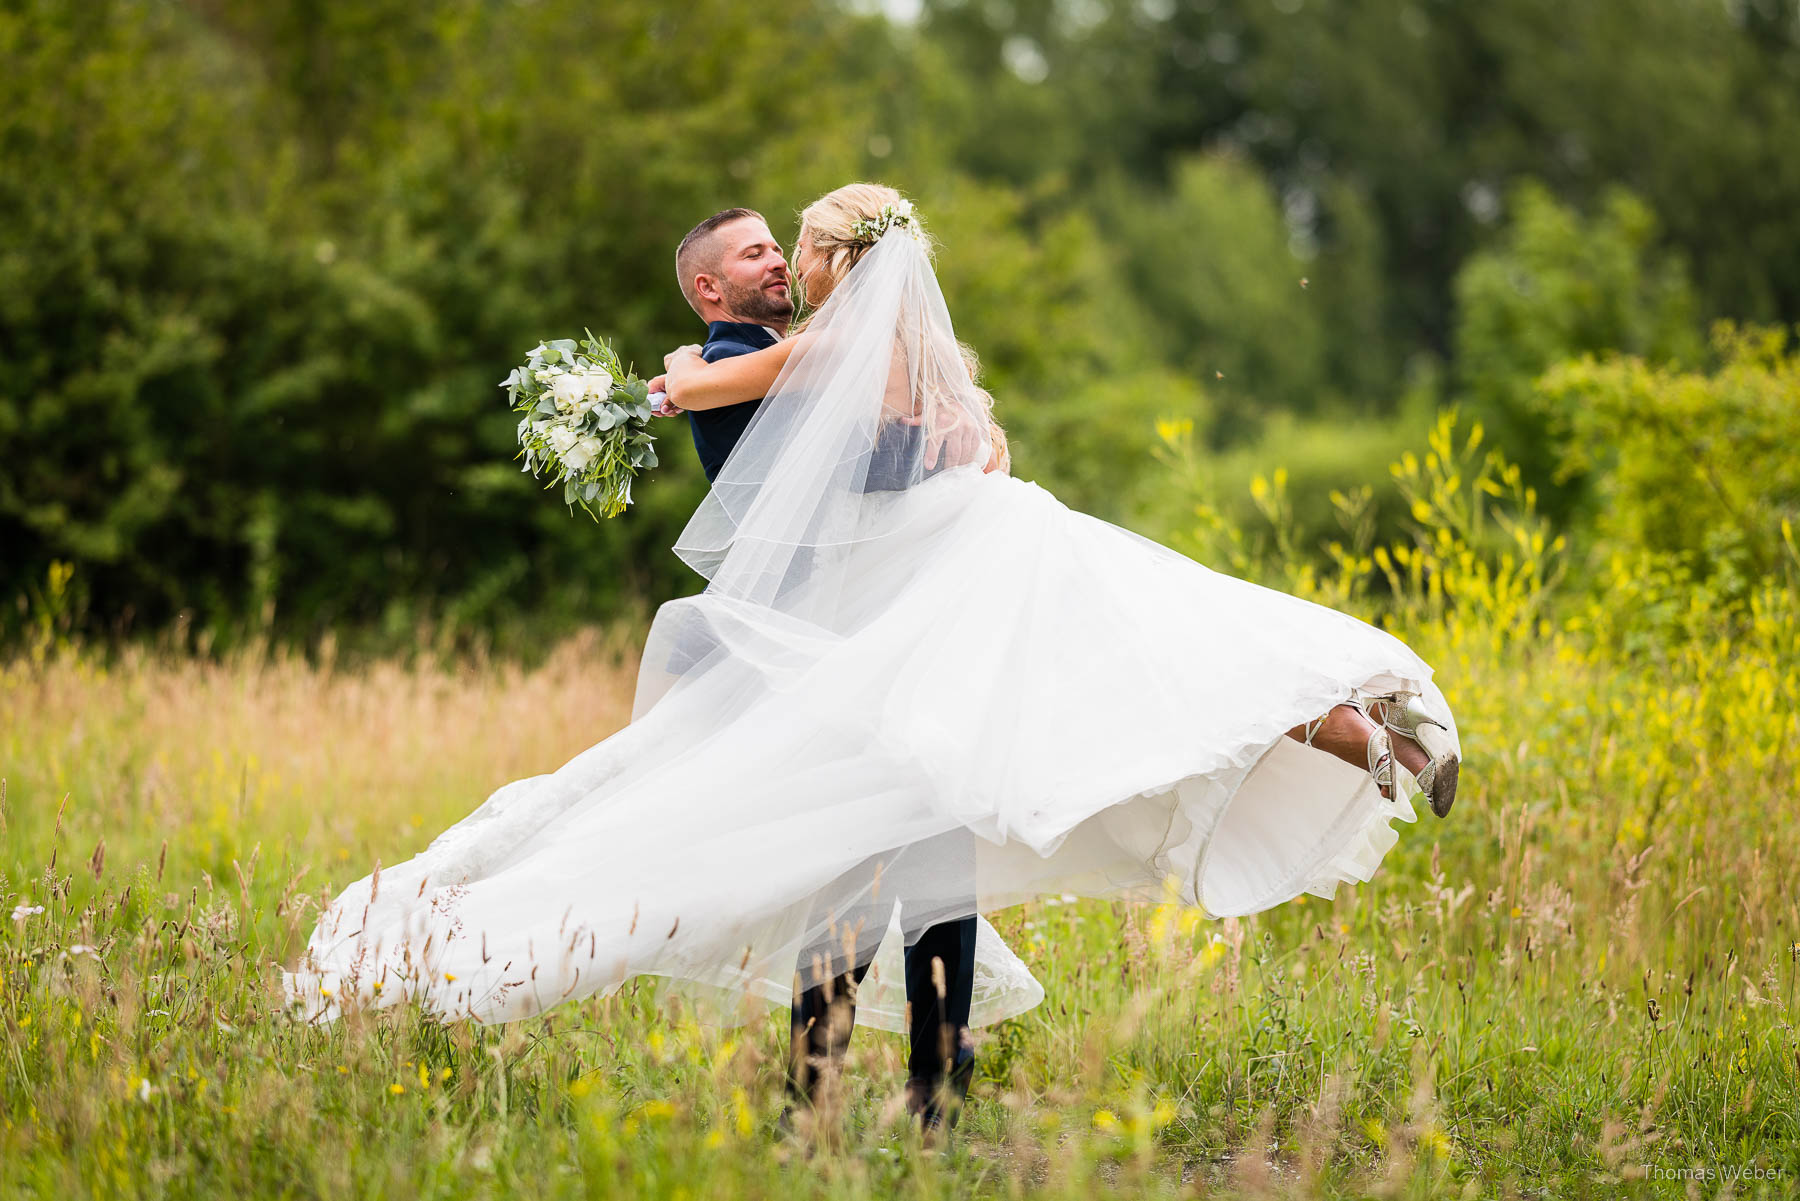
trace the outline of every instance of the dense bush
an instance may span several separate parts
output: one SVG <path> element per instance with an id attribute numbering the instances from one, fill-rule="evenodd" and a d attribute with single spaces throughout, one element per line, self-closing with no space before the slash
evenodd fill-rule
<path id="1" fill-rule="evenodd" d="M 1796 563 L 1794 527 L 1800 513 L 1800 346 L 1789 348 L 1786 330 L 1739 329 L 1725 322 L 1713 332 L 1719 366 L 1712 372 L 1683 371 L 1632 357 L 1584 358 L 1558 366 L 1542 378 L 1538 387 L 1558 419 L 1563 470 L 1595 475 L 1597 552 L 1639 562 L 1647 575 L 1673 573 L 1689 590 L 1704 583 L 1726 598 L 1745 599 L 1769 577 L 1790 577 Z"/>

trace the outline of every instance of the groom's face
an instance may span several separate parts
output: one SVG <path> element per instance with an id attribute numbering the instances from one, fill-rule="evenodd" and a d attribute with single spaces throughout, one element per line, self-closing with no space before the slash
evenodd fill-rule
<path id="1" fill-rule="evenodd" d="M 721 255 L 718 273 L 714 281 L 720 307 L 739 320 L 785 327 L 793 317 L 794 306 L 791 296 L 788 266 L 780 246 L 763 221 L 747 216 L 720 227 L 716 235 Z"/>

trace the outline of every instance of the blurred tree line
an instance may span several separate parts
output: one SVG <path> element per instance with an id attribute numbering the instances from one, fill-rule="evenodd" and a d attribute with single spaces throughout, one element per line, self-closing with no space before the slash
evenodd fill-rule
<path id="1" fill-rule="evenodd" d="M 877 177 L 914 195 L 943 245 L 939 268 L 960 334 L 980 351 L 1022 474 L 1077 507 L 1158 535 L 1191 519 L 1191 498 L 1154 464 L 1157 417 L 1192 422 L 1217 496 L 1242 495 L 1252 475 L 1285 464 L 1303 545 L 1328 535 L 1334 492 L 1377 478 L 1452 400 L 1482 416 L 1561 517 L 1617 531 L 1639 519 L 1616 508 L 1655 489 L 1597 484 L 1599 438 L 1650 464 L 1655 451 L 1607 426 L 1658 379 L 1730 379 L 1781 351 L 1705 334 L 1711 318 L 1780 324 L 1800 318 L 1800 8 L 1785 0 L 1630 0 L 1587 6 L 1540 0 L 924 0 L 923 5 L 525 0 L 8 0 L 0 19 L 0 595 L 20 598 L 3 620 L 16 631 L 50 581 L 89 630 L 158 630 L 179 618 L 228 638 L 259 630 L 308 639 L 329 628 L 397 639 L 428 623 L 449 638 L 592 620 L 699 586 L 666 550 L 705 488 L 683 423 L 663 427 L 664 459 L 626 517 L 595 527 L 520 474 L 499 381 L 535 340 L 592 328 L 645 368 L 702 331 L 673 286 L 672 248 L 691 223 L 725 205 L 750 204 L 791 241 L 798 207 L 842 181 Z M 1653 376 L 1567 375 L 1540 387 L 1546 368 L 1616 350 Z M 1778 371 L 1751 407 L 1777 441 L 1795 406 Z"/>

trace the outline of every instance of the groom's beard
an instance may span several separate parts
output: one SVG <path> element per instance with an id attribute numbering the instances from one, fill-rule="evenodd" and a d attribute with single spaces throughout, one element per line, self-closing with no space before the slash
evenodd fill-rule
<path id="1" fill-rule="evenodd" d="M 793 318 L 794 306 L 791 298 L 776 295 L 762 288 L 739 288 L 729 283 L 723 283 L 721 289 L 725 309 L 734 316 L 749 322 L 771 324 L 785 327 Z M 791 296 L 792 283 L 788 281 Z"/>

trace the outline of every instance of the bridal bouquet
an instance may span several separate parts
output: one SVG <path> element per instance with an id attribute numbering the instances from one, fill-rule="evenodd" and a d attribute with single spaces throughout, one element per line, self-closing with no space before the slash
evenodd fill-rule
<path id="1" fill-rule="evenodd" d="M 638 472 L 658 464 L 648 427 L 652 416 L 646 383 L 627 372 L 610 346 L 586 331 L 585 340 L 561 339 L 539 343 L 499 386 L 507 388 L 512 409 L 521 415 L 517 432 L 526 469 L 536 477 L 549 476 L 547 487 L 562 482 L 564 502 L 572 508 L 578 504 L 596 519 L 615 516 L 629 506 L 631 483 Z"/>

